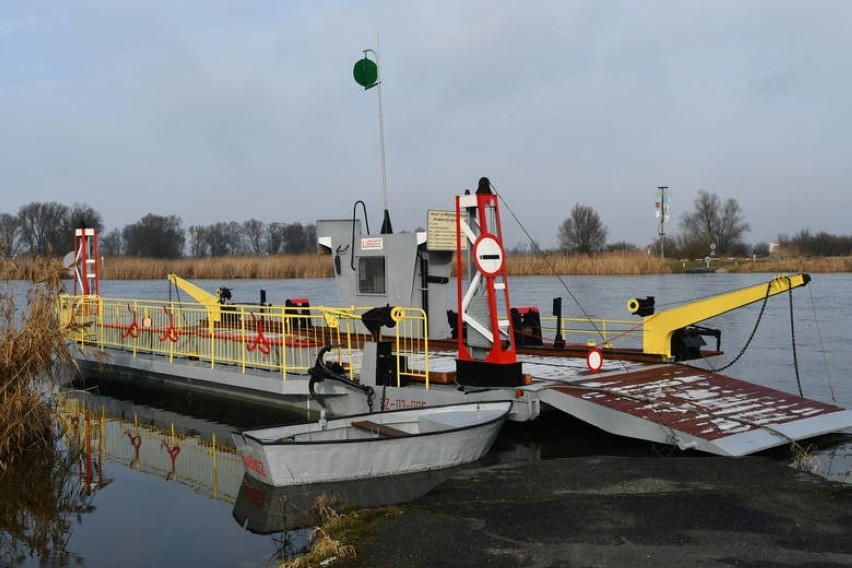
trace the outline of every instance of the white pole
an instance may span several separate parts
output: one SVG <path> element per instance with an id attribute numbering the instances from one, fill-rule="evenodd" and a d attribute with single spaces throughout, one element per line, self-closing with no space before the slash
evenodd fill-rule
<path id="1" fill-rule="evenodd" d="M 660 240 L 660 259 L 664 261 L 664 242 L 665 234 L 664 227 L 666 219 L 667 195 L 668 186 L 658 186 L 659 193 L 660 207 L 659 213 L 660 217 L 658 232 Z"/>
<path id="2" fill-rule="evenodd" d="M 386 170 L 384 132 L 383 123 L 382 97 L 381 92 L 381 67 L 379 59 L 379 55 L 376 50 L 368 49 L 364 49 L 363 52 L 365 55 L 369 53 L 373 54 L 376 60 L 377 72 L 377 80 L 376 84 L 377 88 L 378 112 L 379 120 L 380 140 L 381 173 L 382 177 L 383 195 L 384 210 L 388 211 L 387 175 Z M 377 48 L 378 46 L 378 36 L 377 38 Z"/>

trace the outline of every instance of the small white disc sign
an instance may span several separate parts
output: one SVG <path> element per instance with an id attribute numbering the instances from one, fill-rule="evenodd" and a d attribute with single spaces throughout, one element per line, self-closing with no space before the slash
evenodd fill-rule
<path id="1" fill-rule="evenodd" d="M 474 244 L 474 260 L 479 270 L 486 275 L 490 277 L 496 276 L 502 269 L 504 261 L 504 255 L 502 247 L 493 234 L 484 233 Z"/>

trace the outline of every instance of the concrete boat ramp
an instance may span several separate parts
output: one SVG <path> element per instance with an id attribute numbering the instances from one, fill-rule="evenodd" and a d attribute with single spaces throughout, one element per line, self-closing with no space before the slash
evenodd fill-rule
<path id="1" fill-rule="evenodd" d="M 522 388 L 533 393 L 541 402 L 610 433 L 725 456 L 743 456 L 795 441 L 852 428 L 852 411 L 688 365 L 676 364 L 650 366 L 622 361 L 606 361 L 601 372 L 593 373 L 587 369 L 582 359 L 574 360 L 573 367 L 563 358 L 519 355 L 525 372 L 532 378 L 531 384 Z M 432 356 L 429 367 L 434 371 L 455 369 L 454 354 L 446 352 Z"/>

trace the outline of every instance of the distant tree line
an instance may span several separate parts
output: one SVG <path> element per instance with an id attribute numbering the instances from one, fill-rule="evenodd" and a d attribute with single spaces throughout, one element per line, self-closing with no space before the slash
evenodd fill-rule
<path id="1" fill-rule="evenodd" d="M 832 235 L 822 231 L 815 234 L 811 233 L 809 229 L 804 229 L 792 237 L 779 236 L 779 244 L 792 254 L 807 256 L 845 256 L 852 255 L 852 235 L 841 236 L 837 235 Z"/>
<path id="2" fill-rule="evenodd" d="M 62 255 L 74 249 L 74 229 L 82 227 L 93 228 L 99 232 L 99 252 L 105 256 L 128 256 L 158 258 L 176 258 L 184 256 L 204 257 L 238 255 L 295 254 L 314 250 L 317 233 L 313 224 L 271 222 L 267 223 L 254 219 L 242 222 L 220 222 L 209 225 L 193 225 L 186 231 L 179 216 L 150 213 L 121 229 L 113 229 L 104 234 L 102 215 L 89 206 L 77 203 L 69 206 L 54 202 L 33 202 L 21 207 L 17 214 L 0 213 L 0 254 L 7 257 L 30 255 Z"/>
<path id="3" fill-rule="evenodd" d="M 22 255 L 61 255 L 73 250 L 74 229 L 80 227 L 102 229 L 103 223 L 101 215 L 89 206 L 77 203 L 69 206 L 55 202 L 32 202 L 21 207 L 16 215 L 8 213 L 0 213 L 0 246 L 5 257 L 14 257 Z"/>
<path id="4" fill-rule="evenodd" d="M 739 204 L 735 199 L 721 200 L 717 195 L 701 190 L 695 200 L 693 210 L 683 214 L 680 220 L 680 233 L 664 237 L 664 243 L 657 239 L 652 246 L 652 252 L 659 254 L 661 245 L 667 257 L 682 258 L 701 258 L 712 253 L 721 256 L 745 256 L 753 254 L 764 256 L 769 253 L 769 244 L 761 243 L 751 247 L 744 242 L 744 235 L 751 229 Z M 558 229 L 559 248 L 563 253 L 590 254 L 606 251 L 637 249 L 633 244 L 625 243 L 607 244 L 608 231 L 597 212 L 587 205 L 576 204 Z M 793 254 L 812 256 L 852 256 L 852 236 L 839 236 L 821 232 L 814 235 L 807 229 L 790 238 L 779 235 L 779 243 Z"/>
<path id="5" fill-rule="evenodd" d="M 97 229 L 101 255 L 164 258 L 251 255 L 297 254 L 314 250 L 317 230 L 313 224 L 266 222 L 255 219 L 192 226 L 184 230 L 180 216 L 149 213 L 134 223 L 103 233 L 102 215 L 87 204 L 75 203 L 69 206 L 55 202 L 33 202 L 20 207 L 17 214 L 0 212 L 0 255 L 7 257 L 27 255 L 62 255 L 73 250 L 74 229 L 84 227 Z M 744 234 L 750 229 L 739 203 L 732 198 L 723 202 L 716 194 L 700 191 L 691 211 L 684 213 L 680 221 L 681 233 L 666 237 L 664 244 L 657 240 L 650 246 L 658 254 L 662 243 L 667 257 L 684 258 L 700 258 L 709 254 L 712 246 L 718 256 L 767 255 L 769 245 L 763 242 L 751 247 L 744 242 Z M 600 252 L 637 250 L 636 246 L 627 242 L 607 243 L 608 230 L 593 207 L 577 203 L 558 229 L 559 248 L 563 253 L 594 254 Z M 779 243 L 791 254 L 811 256 L 852 256 L 852 236 L 833 235 L 823 231 L 815 233 L 805 229 L 791 237 L 779 236 Z M 538 243 L 516 247 L 515 252 L 543 252 Z"/>
<path id="6" fill-rule="evenodd" d="M 315 225 L 303 225 L 298 222 L 290 224 L 274 222 L 265 223 L 256 219 L 251 219 L 241 223 L 233 222 L 221 222 L 206 226 L 196 225 L 189 228 L 190 242 L 190 255 L 194 257 L 240 255 L 253 255 L 294 254 L 307 252 L 313 250 L 316 239 Z"/>

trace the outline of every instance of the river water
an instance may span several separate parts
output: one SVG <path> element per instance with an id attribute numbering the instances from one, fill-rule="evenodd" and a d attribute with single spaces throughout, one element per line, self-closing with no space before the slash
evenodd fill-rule
<path id="1" fill-rule="evenodd" d="M 153 391 L 104 388 L 93 392 L 65 392 L 63 414 L 69 442 L 83 448 L 82 457 L 71 464 L 60 481 L 55 469 L 48 474 L 54 487 L 66 483 L 73 491 L 73 505 L 59 499 L 51 527 L 57 536 L 46 545 L 21 527 L 0 526 L 0 563 L 37 567 L 47 557 L 48 562 L 92 567 L 107 566 L 201 565 L 206 566 L 274 566 L 290 551 L 304 544 L 306 531 L 281 532 L 282 526 L 295 523 L 291 514 L 285 524 L 280 509 L 282 496 L 244 482 L 240 461 L 223 446 L 231 429 L 299 420 L 299 416 L 256 410 L 190 395 L 167 395 Z M 804 396 L 852 409 L 852 353 L 847 344 L 852 311 L 852 274 L 815 275 L 810 285 L 793 291 L 791 305 L 787 293 L 769 299 L 749 347 L 726 375 L 796 393 L 800 382 Z M 624 304 L 631 297 L 655 296 L 658 309 L 768 280 L 772 274 L 716 274 L 609 277 L 514 277 L 510 282 L 514 306 L 537 305 L 547 314 L 553 297 L 562 296 L 564 315 L 630 319 Z M 547 413 L 532 424 L 508 424 L 486 461 L 536 460 L 595 454 L 637 456 L 660 450 L 645 443 L 612 437 L 557 413 Z M 223 284 L 233 290 L 234 301 L 257 302 L 262 289 L 269 302 L 278 303 L 287 298 L 308 297 L 313 305 L 334 304 L 335 292 L 332 280 L 275 280 L 194 281 L 211 292 Z M 824 439 L 804 465 L 829 479 L 852 483 L 852 437 L 844 435 Z M 722 349 L 727 353 L 713 363 L 717 368 L 738 355 L 754 329 L 760 313 L 760 302 L 702 323 L 723 330 Z M 403 478 L 396 484 L 383 483 L 378 496 L 375 483 L 356 487 L 359 503 L 374 504 L 420 495 L 442 480 L 439 474 Z M 166 299 L 170 293 L 165 281 L 103 281 L 100 294 L 110 297 Z M 0 509 L 4 523 L 18 496 L 32 488 L 15 486 L 7 476 L 0 490 Z M 787 460 L 786 449 L 770 453 L 776 459 Z"/>

